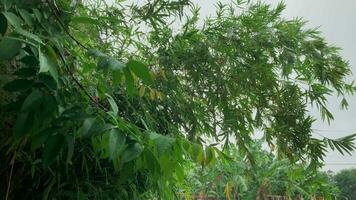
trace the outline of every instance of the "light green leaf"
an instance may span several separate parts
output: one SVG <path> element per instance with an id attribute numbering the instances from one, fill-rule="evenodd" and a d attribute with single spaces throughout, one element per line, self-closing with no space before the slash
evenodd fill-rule
<path id="1" fill-rule="evenodd" d="M 46 54 L 44 53 L 40 50 L 39 53 L 40 71 L 38 72 L 43 73 L 49 72 L 54 79 L 58 82 L 58 70 L 57 68 L 58 66 L 55 60 L 54 60 Z"/>
<path id="2" fill-rule="evenodd" d="M 115 116 L 118 114 L 118 107 L 115 101 L 112 96 L 106 93 L 105 95 L 106 95 L 110 104 L 112 111 Z"/>
<path id="3" fill-rule="evenodd" d="M 18 16 L 11 12 L 3 12 L 2 14 L 6 17 L 8 21 L 13 27 L 17 28 L 21 28 L 22 21 Z"/>

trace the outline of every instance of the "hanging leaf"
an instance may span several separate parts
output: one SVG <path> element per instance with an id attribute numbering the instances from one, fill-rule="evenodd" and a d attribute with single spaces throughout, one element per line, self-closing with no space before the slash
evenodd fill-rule
<path id="1" fill-rule="evenodd" d="M 38 72 L 42 73 L 46 73 L 49 72 L 54 79 L 58 82 L 58 71 L 57 66 L 58 68 L 56 61 L 54 60 L 46 54 L 40 50 L 39 53 L 40 71 Z"/>
<path id="2" fill-rule="evenodd" d="M 110 70 L 117 71 L 121 70 L 126 67 L 125 66 L 123 63 L 104 53 L 103 53 L 96 49 L 89 49 L 88 52 L 89 55 L 95 58 L 97 58 L 98 62 L 97 65 L 98 69 L 103 70 Z"/>
<path id="3" fill-rule="evenodd" d="M 107 97 L 111 107 L 113 113 L 115 117 L 116 115 L 117 117 L 118 111 L 118 107 L 115 101 L 112 96 L 108 95 L 110 94 L 105 94 Z"/>
<path id="4" fill-rule="evenodd" d="M 126 82 L 126 86 L 128 95 L 133 95 L 134 93 L 134 79 L 129 68 L 124 68 L 124 73 Z"/>
<path id="5" fill-rule="evenodd" d="M 12 38 L 8 38 L 4 37 L 6 38 L 2 38 L 0 42 L 0 50 L 1 48 L 0 55 L 0 61 L 3 60 L 9 60 L 13 58 L 13 57 L 17 55 L 21 48 L 22 44 L 18 40 L 10 39 Z"/>
<path id="6" fill-rule="evenodd" d="M 125 144 L 126 140 L 126 138 L 125 134 L 124 134 L 117 129 L 115 128 L 110 131 L 109 146 L 109 151 L 110 159 L 113 160 L 117 159 L 120 154 L 122 153 L 126 146 Z"/>
<path id="7" fill-rule="evenodd" d="M 43 145 L 47 140 L 49 136 L 55 134 L 57 130 L 56 128 L 50 127 L 51 128 L 46 128 L 46 129 L 34 135 L 31 140 L 31 150 L 35 150 Z"/>
<path id="8" fill-rule="evenodd" d="M 142 152 L 143 151 L 143 147 L 138 143 L 134 143 L 134 144 L 129 145 L 125 150 L 123 153 L 122 158 L 122 162 L 125 163 L 129 162 L 137 158 Z"/>
<path id="9" fill-rule="evenodd" d="M 27 25 L 31 27 L 33 26 L 32 16 L 31 15 L 27 10 L 23 9 L 19 9 L 19 13 L 24 20 Z"/>
<path id="10" fill-rule="evenodd" d="M 80 130 L 81 130 L 80 134 L 84 137 L 89 137 L 92 133 L 94 129 L 94 128 L 96 121 L 97 123 L 96 118 L 89 118 L 85 119 L 82 126 Z"/>
<path id="11" fill-rule="evenodd" d="M 11 12 L 5 12 L 1 13 L 3 14 L 11 25 L 16 28 L 20 28 L 22 23 L 22 20 L 17 16 L 13 13 Z"/>
<path id="12" fill-rule="evenodd" d="M 32 119 L 29 113 L 22 113 L 18 115 L 14 125 L 13 132 L 15 138 L 19 138 L 27 134 L 30 130 L 32 126 L 33 118 Z"/>
<path id="13" fill-rule="evenodd" d="M 43 93 L 42 92 L 38 90 L 34 90 L 25 100 L 22 106 L 21 111 L 26 112 L 27 112 L 38 109 L 38 108 L 42 102 Z"/>
<path id="14" fill-rule="evenodd" d="M 138 61 L 134 60 L 131 60 L 126 64 L 135 75 L 143 80 L 144 82 L 145 83 L 149 85 L 153 83 L 153 81 L 148 68 L 146 65 Z"/>
<path id="15" fill-rule="evenodd" d="M 55 161 L 61 150 L 65 141 L 65 137 L 64 136 L 60 134 L 56 134 L 49 137 L 45 145 L 42 159 L 44 166 L 48 166 Z"/>
<path id="16" fill-rule="evenodd" d="M 157 149 L 158 153 L 158 155 L 161 155 L 170 151 L 170 149 L 171 151 L 174 143 L 175 143 L 175 139 L 173 138 L 172 138 L 158 134 L 154 132 L 150 132 L 149 135 L 150 140 L 153 142 Z"/>

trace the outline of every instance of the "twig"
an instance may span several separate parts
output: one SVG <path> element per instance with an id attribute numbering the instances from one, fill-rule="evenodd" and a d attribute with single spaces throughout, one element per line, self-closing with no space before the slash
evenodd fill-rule
<path id="1" fill-rule="evenodd" d="M 7 190 L 5 200 L 8 200 L 9 195 L 10 191 L 11 181 L 12 180 L 13 168 L 16 157 L 16 152 L 15 152 L 12 159 L 11 158 L 10 165 L 11 163 L 10 175 L 9 177 Z"/>
<path id="2" fill-rule="evenodd" d="M 60 18 L 57 14 L 58 11 L 57 8 L 53 8 L 51 2 L 48 0 L 46 0 L 46 1 L 50 8 L 52 12 L 56 18 L 60 25 L 64 30 L 69 37 L 73 40 L 80 46 L 86 50 L 90 49 L 84 45 L 72 35 L 71 34 L 67 29 L 64 24 Z"/>

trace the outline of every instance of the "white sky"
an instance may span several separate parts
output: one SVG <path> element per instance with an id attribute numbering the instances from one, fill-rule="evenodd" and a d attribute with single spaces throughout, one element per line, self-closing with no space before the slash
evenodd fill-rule
<path id="1" fill-rule="evenodd" d="M 343 49 L 342 54 L 345 59 L 349 60 L 354 75 L 349 80 L 355 79 L 356 71 L 356 0 L 285 0 L 287 7 L 283 14 L 284 18 L 302 17 L 309 22 L 308 27 L 319 27 L 327 41 Z M 339 100 L 335 97 L 329 97 L 329 108 L 334 115 L 335 119 L 330 125 L 321 121 L 320 117 L 313 127 L 317 133 L 330 138 L 338 138 L 352 133 L 356 133 L 356 96 L 349 98 L 349 109 L 346 111 L 340 111 Z M 356 167 L 356 153 L 351 156 L 343 156 L 336 152 L 329 152 L 325 159 L 325 170 L 339 171 L 340 169 Z M 200 7 L 202 16 L 206 16 L 215 13 L 215 5 L 218 0 L 191 0 Z M 278 4 L 279 0 L 262 0 L 273 5 Z M 310 112 L 315 116 L 319 116 L 318 112 L 314 108 Z M 219 0 L 225 4 L 231 1 L 230 0 Z M 144 0 L 133 0 L 139 2 Z M 114 0 L 106 0 L 109 2 Z"/>

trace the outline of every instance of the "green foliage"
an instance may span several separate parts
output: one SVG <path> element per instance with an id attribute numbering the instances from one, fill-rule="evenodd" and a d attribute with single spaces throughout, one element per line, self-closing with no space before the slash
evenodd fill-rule
<path id="1" fill-rule="evenodd" d="M 347 170 L 343 170 L 335 175 L 334 178 L 335 181 L 337 186 L 340 188 L 340 194 L 339 198 L 342 199 L 348 199 L 350 200 L 355 198 L 356 194 L 356 170 L 354 169 L 351 169 Z"/>
<path id="2" fill-rule="evenodd" d="M 187 162 L 185 167 L 188 171 L 186 179 L 188 180 L 184 185 L 180 187 L 179 193 L 184 197 L 194 196 L 198 195 L 205 198 L 230 199 L 238 198 L 249 200 L 254 200 L 259 195 L 265 196 L 269 195 L 286 196 L 293 198 L 302 197 L 306 199 L 311 199 L 315 196 L 322 196 L 326 199 L 334 199 L 338 194 L 338 189 L 328 174 L 317 171 L 313 171 L 303 164 L 297 163 L 291 163 L 288 159 L 279 160 L 272 154 L 262 150 L 261 143 L 257 140 L 250 150 L 254 156 L 255 160 L 254 164 L 249 163 L 246 156 L 237 149 L 233 148 L 225 152 L 229 157 L 229 159 L 217 161 L 214 165 L 210 165 L 202 167 L 192 162 Z"/>
<path id="3" fill-rule="evenodd" d="M 199 19 L 199 11 L 187 0 L 158 0 L 129 5 L 119 1 L 110 6 L 103 1 L 50 0 L 40 1 L 0 0 L 0 61 L 8 80 L 0 91 L 10 98 L 1 102 L 1 112 L 0 161 L 5 164 L 0 172 L 2 184 L 0 190 L 9 199 L 171 199 L 177 197 L 175 188 L 182 184 L 187 171 L 183 163 L 189 158 L 205 168 L 221 159 L 229 166 L 229 158 L 208 141 L 223 145 L 225 149 L 235 145 L 251 163 L 257 160 L 251 150 L 254 142 L 252 137 L 255 130 L 263 130 L 264 141 L 273 147 L 279 158 L 288 158 L 293 163 L 299 161 L 309 165 L 314 170 L 320 166 L 327 146 L 348 153 L 354 150 L 353 135 L 337 140 L 321 140 L 313 138 L 311 126 L 314 120 L 307 111 L 308 104 L 316 105 L 327 121 L 334 119 L 326 105 L 326 97 L 334 92 L 343 97 L 354 92 L 356 86 L 343 80 L 351 73 L 348 63 L 341 58 L 337 48 L 328 45 L 316 30 L 304 28 L 305 22 L 299 19 L 285 20 L 279 16 L 284 8 L 283 3 L 274 8 L 261 3 L 253 4 L 240 1 L 236 4 L 226 5 L 218 4 L 216 15 L 205 20 L 202 27 Z M 246 188 L 238 173 L 225 190 L 226 195 L 234 188 Z M 268 177 L 280 165 L 276 164 L 269 172 L 257 177 Z M 186 13 L 188 6 L 192 9 L 192 13 Z M 346 107 L 347 101 L 343 99 L 342 106 Z"/>

